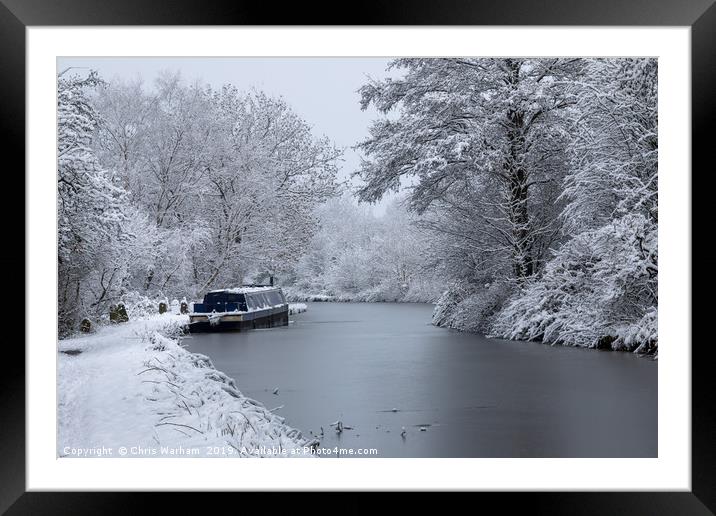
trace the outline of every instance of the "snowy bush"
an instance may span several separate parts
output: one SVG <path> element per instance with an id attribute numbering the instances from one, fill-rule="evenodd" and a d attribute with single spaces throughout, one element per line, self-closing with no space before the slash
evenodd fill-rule
<path id="1" fill-rule="evenodd" d="M 432 317 L 432 323 L 437 326 L 451 327 L 454 315 L 458 305 L 469 295 L 458 283 L 449 287 L 439 298 L 435 306 Z"/>
<path id="2" fill-rule="evenodd" d="M 528 283 L 500 313 L 493 328 L 494 335 L 512 339 L 541 340 L 545 342 L 588 347 L 607 347 L 613 349 L 656 349 L 657 269 L 656 228 L 641 215 L 629 215 L 599 229 L 582 233 L 564 245 L 547 265 L 543 276 Z"/>
<path id="3" fill-rule="evenodd" d="M 470 295 L 459 303 L 455 308 L 451 321 L 451 327 L 462 330 L 480 333 L 484 334 L 489 332 L 493 319 L 502 307 L 506 300 L 509 296 L 511 291 L 510 284 L 503 282 L 495 282 L 490 284 Z"/>
<path id="4" fill-rule="evenodd" d="M 129 292 L 122 297 L 129 316 L 131 320 L 157 314 L 160 301 L 164 299 L 152 299 L 147 296 L 137 292 Z"/>
<path id="5" fill-rule="evenodd" d="M 290 304 L 289 305 L 289 315 L 299 314 L 300 313 L 306 312 L 308 306 L 304 303 L 292 303 Z"/>
<path id="6" fill-rule="evenodd" d="M 410 282 L 408 288 L 403 297 L 402 301 L 407 302 L 430 303 L 436 303 L 444 291 L 445 285 L 443 281 L 434 276 L 425 278 L 420 277 Z"/>
<path id="7" fill-rule="evenodd" d="M 619 336 L 612 346 L 616 349 L 633 349 L 638 353 L 645 353 L 656 352 L 658 347 L 658 313 L 656 307 L 651 307 L 644 315 L 641 319 L 634 323 L 620 328 L 618 332 Z"/>
<path id="8" fill-rule="evenodd" d="M 304 456 L 304 451 L 317 441 L 304 438 L 300 431 L 286 425 L 282 417 L 274 414 L 260 403 L 243 395 L 232 378 L 215 369 L 210 359 L 203 355 L 186 351 L 174 340 L 155 331 L 149 338 L 147 348 L 149 355 L 140 374 L 150 382 L 146 384 L 146 398 L 156 406 L 157 419 L 155 426 L 157 439 L 163 443 L 176 443 L 184 446 L 214 444 L 231 446 L 238 457 L 256 457 L 262 448 L 282 449 L 287 452 L 286 456 Z M 292 449 L 297 454 L 291 455 Z"/>
<path id="9" fill-rule="evenodd" d="M 320 302 L 337 301 L 336 296 L 326 291 L 311 292 L 299 287 L 293 286 L 283 286 L 282 289 L 288 302 Z"/>
<path id="10" fill-rule="evenodd" d="M 470 332 L 487 333 L 491 326 L 492 319 L 501 308 L 511 292 L 511 287 L 507 282 L 497 281 L 473 291 L 467 291 L 463 288 L 455 287 L 445 293 L 438 302 L 433 314 L 433 324 Z"/>

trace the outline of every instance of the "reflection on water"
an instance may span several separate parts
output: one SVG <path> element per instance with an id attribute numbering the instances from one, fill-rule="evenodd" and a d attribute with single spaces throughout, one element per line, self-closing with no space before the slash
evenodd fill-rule
<path id="1" fill-rule="evenodd" d="M 657 457 L 657 362 L 625 353 L 607 352 L 497 340 L 430 326 L 431 304 L 309 303 L 308 312 L 292 316 L 289 327 L 233 333 L 195 335 L 184 341 L 190 350 L 210 355 L 216 367 L 235 379 L 243 393 L 260 401 L 286 418 L 287 423 L 302 430 L 305 435 L 324 433 L 322 447 L 376 448 L 380 457 Z M 338 435 L 329 425 L 338 420 L 350 428 Z"/>

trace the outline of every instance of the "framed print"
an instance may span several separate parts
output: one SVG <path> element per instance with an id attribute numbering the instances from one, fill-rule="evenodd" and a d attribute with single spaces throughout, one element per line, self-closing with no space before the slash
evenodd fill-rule
<path id="1" fill-rule="evenodd" d="M 318 7 L 274 11 L 247 4 L 178 2 L 169 6 L 1 0 L 0 19 L 6 88 L 2 100 L 5 152 L 19 163 L 8 174 L 26 193 L 24 235 L 11 235 L 4 262 L 9 271 L 24 270 L 25 352 L 12 345 L 3 387 L 3 505 L 10 513 L 105 512 L 115 506 L 141 510 L 141 498 L 81 491 L 478 491 L 510 507 L 525 503 L 543 513 L 708 514 L 716 510 L 714 424 L 709 368 L 714 354 L 706 339 L 692 338 L 692 324 L 709 304 L 691 304 L 692 249 L 694 221 L 710 220 L 701 173 L 692 200 L 692 170 L 706 166 L 713 106 L 715 8 L 709 1 L 601 4 L 552 2 L 538 8 L 527 2 L 363 5 L 353 20 L 317 17 Z M 9 289 L 8 327 L 16 327 L 17 286 Z M 10 209 L 5 231 L 22 231 Z"/>

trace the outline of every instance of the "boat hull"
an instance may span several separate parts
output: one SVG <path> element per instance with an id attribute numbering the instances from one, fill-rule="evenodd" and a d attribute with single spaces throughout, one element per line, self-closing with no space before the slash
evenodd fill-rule
<path id="1" fill-rule="evenodd" d="M 228 331 L 243 331 L 253 329 L 258 329 L 285 326 L 289 325 L 288 310 L 288 304 L 282 307 L 278 307 L 252 312 L 242 312 L 244 313 L 231 312 L 220 314 L 190 314 L 190 322 L 187 329 L 190 333 L 219 332 Z"/>

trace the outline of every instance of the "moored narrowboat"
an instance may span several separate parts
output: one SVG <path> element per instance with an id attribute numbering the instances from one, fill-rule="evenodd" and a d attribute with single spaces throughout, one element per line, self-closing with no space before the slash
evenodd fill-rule
<path id="1" fill-rule="evenodd" d="M 189 314 L 190 322 L 187 329 L 191 332 L 238 331 L 251 329 L 266 328 L 288 325 L 288 316 L 289 306 L 281 289 L 273 286 L 244 286 L 236 288 L 215 290 L 207 292 L 202 303 L 195 303 L 193 309 Z"/>

